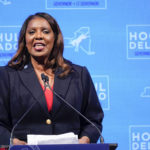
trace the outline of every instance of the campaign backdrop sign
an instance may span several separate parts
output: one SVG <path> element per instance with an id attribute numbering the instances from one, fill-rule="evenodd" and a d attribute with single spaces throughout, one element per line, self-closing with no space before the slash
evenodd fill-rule
<path id="1" fill-rule="evenodd" d="M 95 87 L 98 97 L 100 102 L 103 107 L 104 110 L 109 110 L 110 108 L 109 92 L 109 76 L 105 75 L 92 75 L 92 77 Z"/>
<path id="2" fill-rule="evenodd" d="M 132 125 L 134 126 L 130 126 L 129 129 L 129 136 L 130 150 L 150 150 L 150 125 Z"/>
<path id="3" fill-rule="evenodd" d="M 46 9 L 106 9 L 107 5 L 107 0 L 46 0 Z"/>
<path id="4" fill-rule="evenodd" d="M 150 59 L 150 25 L 127 25 L 127 58 L 130 59 Z"/>
<path id="5" fill-rule="evenodd" d="M 5 65 L 13 56 L 16 51 L 18 46 L 17 47 L 18 39 L 18 33 L 20 29 L 20 26 L 0 26 L 0 65 Z"/>
<path id="6" fill-rule="evenodd" d="M 86 67 L 91 75 L 98 97 L 104 111 L 104 118 L 102 123 L 103 127 L 102 134 L 104 137 L 106 143 L 118 143 L 118 147 L 117 150 L 130 150 L 149 149 L 149 132 L 150 96 L 150 0 L 145 0 L 143 1 L 137 0 L 86 0 L 25 0 L 0 0 L 0 66 L 5 66 L 14 55 L 18 46 L 18 36 L 20 28 L 27 17 L 38 12 L 46 12 L 55 18 L 59 25 L 63 35 L 64 41 L 64 58 L 75 64 Z M 134 125 L 130 127 L 130 133 L 129 130 L 129 125 Z"/>

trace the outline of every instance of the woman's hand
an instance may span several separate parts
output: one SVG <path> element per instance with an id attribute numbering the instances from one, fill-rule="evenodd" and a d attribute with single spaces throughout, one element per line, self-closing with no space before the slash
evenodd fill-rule
<path id="1" fill-rule="evenodd" d="M 79 144 L 89 144 L 90 143 L 90 139 L 86 136 L 84 136 L 79 139 Z"/>
<path id="2" fill-rule="evenodd" d="M 16 138 L 14 138 L 13 141 L 13 145 L 25 145 L 28 144 L 24 141 L 22 141 Z"/>

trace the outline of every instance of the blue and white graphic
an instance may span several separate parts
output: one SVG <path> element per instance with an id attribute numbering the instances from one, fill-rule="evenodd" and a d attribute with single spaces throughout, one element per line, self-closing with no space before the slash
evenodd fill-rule
<path id="1" fill-rule="evenodd" d="M 92 76 L 93 80 L 99 100 L 104 110 L 103 135 L 106 143 L 118 143 L 118 147 L 117 150 L 148 150 L 150 144 L 148 140 L 150 131 L 149 129 L 150 100 L 150 0 L 146 0 L 142 1 L 138 0 L 92 0 L 26 0 L 0 0 L 0 66 L 6 65 L 15 53 L 17 48 L 18 34 L 20 30 L 20 27 L 28 16 L 37 12 L 46 12 L 52 15 L 57 21 L 62 31 L 64 39 L 64 57 L 74 63 L 79 65 L 86 66 Z M 136 125 L 138 124 L 145 124 L 145 126 L 130 126 L 130 137 L 129 134 L 129 125 Z"/>
<path id="2" fill-rule="evenodd" d="M 4 5 L 10 5 L 11 3 L 11 1 L 9 0 L 0 0 L 0 4 L 1 3 Z"/>
<path id="3" fill-rule="evenodd" d="M 106 9 L 107 7 L 107 0 L 46 0 L 46 9 Z"/>
<path id="4" fill-rule="evenodd" d="M 92 77 L 95 87 L 99 100 L 104 110 L 109 110 L 110 108 L 109 92 L 109 76 L 107 75 L 92 75 Z"/>
<path id="5" fill-rule="evenodd" d="M 72 37 L 66 37 L 64 38 L 65 48 L 73 49 L 75 52 L 79 52 L 80 50 L 84 52 L 88 55 L 94 55 L 95 53 L 95 52 L 91 50 L 91 41 L 90 28 L 88 27 L 80 27 L 79 29 L 75 31 Z"/>
<path id="6" fill-rule="evenodd" d="M 146 98 L 150 98 L 150 86 L 147 87 L 146 86 L 141 94 L 141 97 Z"/>
<path id="7" fill-rule="evenodd" d="M 150 150 L 150 125 L 132 125 L 134 126 L 130 126 L 129 129 L 129 136 L 130 150 Z"/>
<path id="8" fill-rule="evenodd" d="M 18 35 L 18 31 L 19 33 L 20 27 L 18 26 L 0 26 L 0 63 L 1 65 L 5 65 L 12 57 L 16 51 L 17 49 Z"/>
<path id="9" fill-rule="evenodd" d="M 150 59 L 150 25 L 127 25 L 127 58 L 130 59 Z"/>

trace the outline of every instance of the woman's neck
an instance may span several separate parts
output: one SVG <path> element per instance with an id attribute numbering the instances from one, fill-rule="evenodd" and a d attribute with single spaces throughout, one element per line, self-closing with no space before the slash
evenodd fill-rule
<path id="1" fill-rule="evenodd" d="M 44 61 L 39 60 L 32 58 L 31 57 L 31 62 L 34 68 L 35 69 L 40 71 L 44 71 L 44 65 L 45 65 Z"/>
<path id="2" fill-rule="evenodd" d="M 31 61 L 32 64 L 35 71 L 40 73 L 44 73 L 51 76 L 53 73 L 52 74 L 52 69 L 51 68 L 45 69 L 45 65 L 44 61 L 38 61 L 32 58 Z"/>

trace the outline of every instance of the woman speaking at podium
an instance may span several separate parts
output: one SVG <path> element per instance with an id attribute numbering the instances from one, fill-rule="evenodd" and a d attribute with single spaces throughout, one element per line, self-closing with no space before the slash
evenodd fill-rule
<path id="1" fill-rule="evenodd" d="M 63 55 L 64 44 L 61 31 L 55 19 L 47 13 L 36 13 L 36 14 L 29 16 L 25 21 L 20 31 L 18 43 L 18 49 L 16 53 L 8 63 L 8 65 L 0 68 L 0 145 L 9 144 L 10 137 L 12 137 L 12 144 L 26 144 L 27 134 L 32 134 L 55 135 L 71 132 L 78 135 L 79 143 L 96 143 L 99 137 L 102 129 L 103 112 L 98 99 L 92 80 L 88 71 L 86 68 L 72 63 L 64 58 Z M 86 117 L 91 123 L 87 122 Z M 84 119 L 81 115 L 85 117 Z"/>

